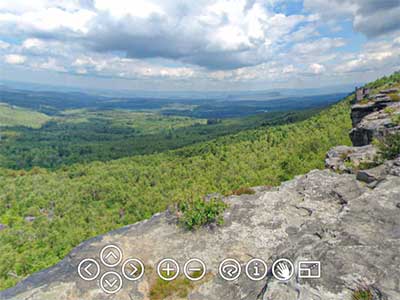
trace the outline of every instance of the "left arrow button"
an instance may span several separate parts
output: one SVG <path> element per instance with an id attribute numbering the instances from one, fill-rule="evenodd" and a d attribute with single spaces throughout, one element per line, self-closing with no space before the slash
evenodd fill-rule
<path id="1" fill-rule="evenodd" d="M 100 267 L 96 260 L 92 259 L 83 259 L 78 266 L 78 273 L 80 277 L 81 278 L 86 281 L 91 281 L 96 279 L 100 273 Z"/>

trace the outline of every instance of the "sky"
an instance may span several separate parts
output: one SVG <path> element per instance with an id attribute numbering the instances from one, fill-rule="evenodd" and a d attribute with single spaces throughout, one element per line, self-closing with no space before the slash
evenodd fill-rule
<path id="1" fill-rule="evenodd" d="M 0 79 L 79 87 L 136 90 L 208 91 L 217 90 L 266 90 L 276 88 L 313 88 L 365 82 L 400 69 L 400 0 L 195 0 L 0 0 Z"/>

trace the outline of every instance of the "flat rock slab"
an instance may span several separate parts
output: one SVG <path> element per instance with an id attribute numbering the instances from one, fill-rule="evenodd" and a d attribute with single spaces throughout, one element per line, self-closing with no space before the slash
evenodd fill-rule
<path id="1" fill-rule="evenodd" d="M 271 191 L 262 191 L 252 195 L 234 196 L 223 199 L 230 205 L 225 214 L 225 223 L 222 227 L 204 228 L 194 232 L 188 232 L 177 225 L 174 216 L 167 213 L 157 214 L 149 220 L 134 224 L 84 242 L 76 248 L 62 261 L 53 267 L 30 276 L 13 288 L 0 293 L 0 300 L 36 300 L 119 299 L 123 300 L 148 299 L 152 285 L 156 277 L 156 265 L 163 258 L 170 257 L 178 261 L 181 267 L 189 258 L 198 258 L 203 260 L 208 270 L 207 279 L 198 283 L 188 295 L 188 299 L 197 300 L 237 299 L 334 300 L 351 299 L 352 290 L 362 285 L 372 285 L 379 293 L 381 299 L 400 299 L 400 209 L 397 205 L 400 201 L 400 177 L 388 175 L 374 190 L 368 189 L 352 175 L 346 174 L 340 175 L 330 171 L 314 171 L 290 181 Z M 270 274 L 262 281 L 251 281 L 243 272 L 239 278 L 231 283 L 218 276 L 218 264 L 227 257 L 237 259 L 243 265 L 253 257 L 264 259 L 270 268 L 277 258 L 286 257 L 296 265 L 301 260 L 320 260 L 322 267 L 321 279 L 301 279 L 297 275 L 287 282 L 279 282 Z M 147 270 L 142 278 L 136 283 L 123 279 L 123 288 L 115 295 L 107 295 L 100 289 L 99 278 L 109 270 L 120 272 L 122 261 L 118 266 L 110 268 L 103 266 L 97 280 L 85 281 L 78 276 L 77 269 L 80 262 L 87 257 L 99 261 L 101 248 L 110 244 L 116 245 L 123 250 L 123 259 L 138 258 L 142 260 Z"/>

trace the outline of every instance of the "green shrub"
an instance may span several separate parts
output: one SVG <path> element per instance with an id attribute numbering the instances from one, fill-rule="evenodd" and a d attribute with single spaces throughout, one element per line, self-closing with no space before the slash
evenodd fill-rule
<path id="1" fill-rule="evenodd" d="M 359 101 L 358 102 L 357 104 L 365 105 L 370 103 L 372 101 L 369 99 L 363 99 Z"/>
<path id="2" fill-rule="evenodd" d="M 165 281 L 160 278 L 157 278 L 150 288 L 150 300 L 161 300 L 169 298 L 175 299 L 177 298 L 181 299 L 185 299 L 193 288 L 195 284 L 182 276 L 181 276 L 176 279 L 172 281 Z"/>
<path id="3" fill-rule="evenodd" d="M 228 206 L 220 199 L 214 198 L 207 201 L 200 198 L 196 198 L 196 199 L 178 204 L 178 209 L 181 214 L 179 218 L 180 223 L 190 230 L 195 229 L 207 224 L 216 223 L 220 225 L 223 224 L 223 213 Z"/>
<path id="4" fill-rule="evenodd" d="M 391 100 L 396 102 L 400 101 L 400 95 L 396 93 L 392 93 L 387 96 L 389 96 Z"/>
<path id="5" fill-rule="evenodd" d="M 389 159 L 393 159 L 397 157 L 400 153 L 400 133 L 395 133 L 397 134 L 391 134 L 387 136 L 381 141 L 377 143 L 379 150 L 380 154 L 380 158 L 384 160 Z"/>
<path id="6" fill-rule="evenodd" d="M 390 115 L 392 115 L 395 111 L 396 110 L 392 107 L 386 107 L 384 110 L 384 112 Z"/>
<path id="7" fill-rule="evenodd" d="M 393 115 L 391 118 L 391 120 L 394 124 L 398 126 L 399 124 L 400 126 L 400 114 L 395 114 L 397 115 Z"/>
<path id="8" fill-rule="evenodd" d="M 352 300 L 373 300 L 373 295 L 369 288 L 363 288 L 361 289 L 357 289 L 357 290 L 353 292 L 352 296 Z"/>

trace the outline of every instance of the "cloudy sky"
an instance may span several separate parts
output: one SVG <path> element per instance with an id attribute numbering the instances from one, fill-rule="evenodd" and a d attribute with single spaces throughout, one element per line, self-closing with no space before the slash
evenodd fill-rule
<path id="1" fill-rule="evenodd" d="M 198 0 L 0 0 L 0 79 L 24 81 L 62 85 L 150 90 L 199 90 L 266 89 L 280 87 L 317 87 L 364 82 L 400 69 L 400 0 Z"/>

